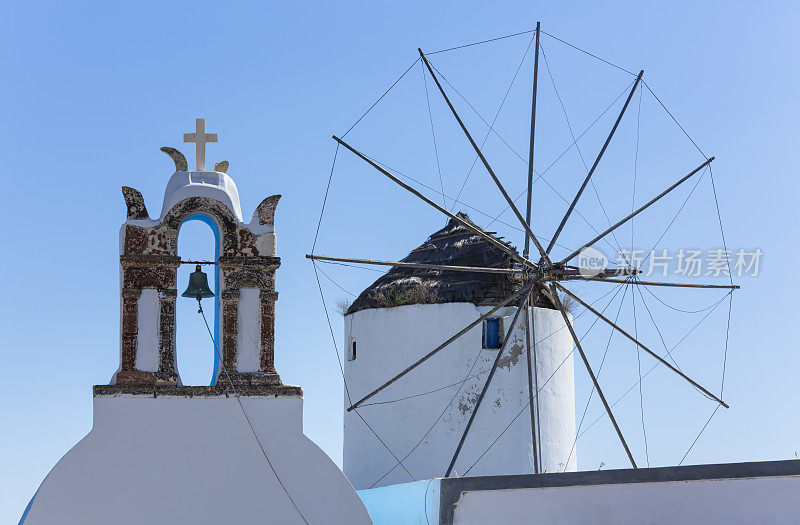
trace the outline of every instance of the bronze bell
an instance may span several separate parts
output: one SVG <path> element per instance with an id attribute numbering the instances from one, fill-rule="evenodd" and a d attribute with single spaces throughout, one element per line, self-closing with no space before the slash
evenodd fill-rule
<path id="1" fill-rule="evenodd" d="M 199 302 L 202 298 L 213 297 L 214 293 L 209 288 L 207 280 L 207 275 L 201 270 L 201 266 L 197 265 L 195 271 L 190 274 L 189 283 L 186 290 L 182 295 L 182 297 L 189 297 L 196 298 Z"/>

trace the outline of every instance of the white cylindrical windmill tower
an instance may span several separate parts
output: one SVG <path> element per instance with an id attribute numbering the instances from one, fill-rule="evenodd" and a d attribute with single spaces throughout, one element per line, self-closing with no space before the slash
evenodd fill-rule
<path id="1" fill-rule="evenodd" d="M 444 476 L 500 349 L 505 346 L 498 366 L 454 466 L 454 475 L 466 476 L 534 473 L 534 440 L 541 472 L 576 471 L 574 399 L 573 343 L 562 316 L 545 297 L 538 297 L 529 312 L 534 344 L 531 348 L 535 367 L 531 368 L 536 398 L 534 414 L 536 438 L 532 440 L 525 310 L 509 334 L 519 300 L 503 307 L 397 381 L 344 416 L 344 472 L 358 490 L 412 481 L 407 469 L 417 480 Z M 345 409 L 517 292 L 523 284 L 511 275 L 401 267 L 394 267 L 360 294 L 345 313 Z M 453 220 L 405 258 L 403 262 L 482 267 L 511 268 L 510 256 Z M 403 462 L 401 467 L 392 452 Z"/>

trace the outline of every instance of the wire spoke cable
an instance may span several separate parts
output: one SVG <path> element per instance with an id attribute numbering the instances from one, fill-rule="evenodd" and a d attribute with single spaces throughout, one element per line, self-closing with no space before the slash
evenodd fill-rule
<path id="1" fill-rule="evenodd" d="M 716 309 L 724 300 L 726 298 L 724 297 L 718 301 L 714 308 L 710 311 L 699 321 L 673 346 L 670 352 L 675 352 L 679 345 L 689 337 Z M 639 381 L 637 381 L 624 393 L 615 401 L 611 404 L 611 408 L 615 407 L 623 399 L 638 386 Z M 594 425 L 602 419 L 607 416 L 605 412 L 603 412 L 589 425 L 580 433 L 579 438 L 586 434 Z M 643 380 L 658 367 L 659 363 L 655 363 L 642 377 Z M 729 294 L 733 292 L 728 292 Z"/>
<path id="2" fill-rule="evenodd" d="M 400 177 L 411 181 L 427 189 L 436 193 L 440 193 L 438 190 L 422 182 L 399 171 L 372 157 L 364 155 L 369 159 L 385 169 Z M 442 195 L 486 217 L 492 217 L 492 215 L 470 205 L 456 199 L 449 195 Z M 494 218 L 484 229 L 488 228 L 495 221 L 518 231 L 523 232 L 525 231 L 518 226 L 501 221 Z M 551 240 L 547 237 L 537 234 L 537 238 L 548 240 Z M 558 246 L 566 248 L 564 245 L 557 243 Z"/>
<path id="3" fill-rule="evenodd" d="M 337 142 L 330 171 L 329 179 L 327 183 L 319 218 L 318 223 L 315 234 L 314 241 L 312 245 L 311 253 L 313 254 L 316 246 L 326 205 L 331 185 L 335 167 L 339 149 L 339 143 Z"/>
<path id="4" fill-rule="evenodd" d="M 631 71 L 611 62 L 592 53 L 579 47 L 553 35 L 542 30 L 541 33 L 546 35 L 561 43 L 566 45 L 578 51 L 596 59 L 613 67 L 631 75 L 635 77 L 637 75 Z"/>
<path id="5" fill-rule="evenodd" d="M 641 269 L 648 260 L 649 260 L 655 249 L 671 228 L 703 179 L 708 168 L 707 166 L 703 170 L 694 185 L 673 217 L 667 226 L 653 245 L 648 254 L 642 261 L 638 268 Z"/>
<path id="6" fill-rule="evenodd" d="M 641 81 L 659 104 L 688 139 L 702 156 L 706 159 L 709 158 L 697 144 L 693 138 L 687 133 L 685 129 L 672 113 L 666 106 L 649 85 L 645 80 Z"/>
<path id="7" fill-rule="evenodd" d="M 347 294 L 353 297 L 358 297 L 353 293 L 349 291 L 343 287 L 320 268 L 318 267 L 319 272 L 325 277 L 333 284 L 341 290 Z"/>
<path id="8" fill-rule="evenodd" d="M 586 171 L 589 172 L 589 167 L 586 161 L 575 136 L 573 128 L 566 109 L 565 105 L 556 85 L 544 48 L 540 42 L 540 47 L 547 71 L 555 92 L 557 98 L 560 104 L 564 117 L 577 152 L 582 163 Z M 611 220 L 603 203 L 593 178 L 590 182 L 599 204 L 609 227 L 612 225 Z M 622 254 L 629 266 L 630 262 L 624 254 L 619 242 L 616 237 L 616 233 L 612 231 L 611 235 L 618 248 L 618 253 Z"/>
<path id="9" fill-rule="evenodd" d="M 475 42 L 439 50 L 431 52 L 427 52 L 426 55 L 430 55 L 442 53 L 474 46 L 497 41 L 509 38 L 523 35 L 528 34 L 535 32 L 535 29 L 525 31 L 511 34 Z"/>
<path id="10" fill-rule="evenodd" d="M 643 391 L 641 356 L 641 348 L 637 345 L 633 345 L 636 346 L 637 358 L 637 365 L 639 394 L 641 422 L 646 460 L 648 467 L 650 467 L 649 449 L 646 430 Z M 632 308 L 634 323 L 634 338 L 638 340 L 638 322 L 636 312 L 636 297 L 634 292 L 631 295 Z"/>
<path id="11" fill-rule="evenodd" d="M 724 393 L 724 388 L 727 359 L 731 319 L 733 294 L 730 293 L 729 305 L 727 321 L 727 327 L 724 352 L 722 373 L 720 393 Z M 714 410 L 705 423 L 694 440 L 689 447 L 678 464 L 681 465 L 684 461 L 707 428 L 714 416 L 715 416 L 720 405 L 718 405 Z"/>
<path id="12" fill-rule="evenodd" d="M 593 385 L 584 408 L 578 427 L 576 431 L 576 435 L 567 458 L 564 464 L 564 473 L 567 469 L 576 445 L 579 433 L 581 429 L 591 401 L 595 392 L 595 387 Z M 607 343 L 596 376 L 598 380 L 603 368 L 610 346 L 611 342 L 616 331 L 615 327 L 610 327 L 610 331 Z M 625 290 L 620 301 L 620 304 L 614 321 L 615 325 L 617 323 L 622 310 L 627 293 L 629 289 L 629 285 L 624 285 Z"/>
<path id="13" fill-rule="evenodd" d="M 434 125 L 431 108 L 429 93 L 428 89 L 426 68 L 422 67 L 421 68 L 425 92 L 429 119 L 435 156 L 438 174 L 441 187 L 441 193 L 443 200 L 443 207 L 447 209 L 447 202 L 445 196 L 442 173 Z"/>
<path id="14" fill-rule="evenodd" d="M 352 403 L 343 368 L 341 356 L 338 350 L 338 345 L 333 331 L 332 324 L 327 308 L 325 299 L 315 262 L 312 261 L 323 307 L 326 317 L 328 323 L 329 329 L 341 374 L 346 395 L 350 404 Z M 354 411 L 356 414 L 383 446 L 394 458 L 415 482 L 416 479 L 406 468 L 401 461 L 367 421 L 355 408 Z"/>
<path id="15" fill-rule="evenodd" d="M 559 155 L 544 171 L 540 173 L 534 170 L 537 176 L 533 182 L 534 184 L 541 179 L 559 198 L 567 204 L 571 202 L 553 186 L 544 176 L 572 147 L 576 146 L 577 142 L 609 111 L 624 94 L 628 92 L 633 82 L 631 82 L 617 96 L 583 132 L 565 149 Z M 600 234 L 599 230 L 576 208 L 574 211 L 595 233 Z M 487 227 L 496 221 L 503 222 L 498 219 L 511 207 L 507 206 L 490 221 Z M 524 194 L 525 196 L 527 190 L 522 190 L 513 201 L 517 202 Z M 605 236 L 602 240 L 613 250 L 614 248 Z M 556 243 L 557 246 L 563 247 L 562 244 Z"/>
<path id="16" fill-rule="evenodd" d="M 343 368 L 341 357 L 338 350 L 338 345 L 336 342 L 335 336 L 333 332 L 332 324 L 330 318 L 327 308 L 316 264 L 312 264 L 319 290 L 322 303 L 326 316 L 327 321 L 334 346 L 334 348 L 342 377 L 345 391 L 349 401 L 351 401 L 349 392 Z M 320 213 L 320 217 L 318 223 L 314 241 L 312 248 L 312 254 L 317 242 L 321 224 L 323 218 L 329 192 L 333 176 L 338 150 L 338 143 L 332 164 L 329 179 Z M 412 480 L 416 481 L 416 478 L 407 470 L 394 453 L 372 427 L 361 415 L 356 409 L 355 411 L 356 415 L 357 415 L 378 440 L 395 459 L 398 460 L 403 468 L 408 473 Z M 389 90 L 396 85 L 399 81 L 414 65 L 413 63 L 394 84 L 380 97 L 370 109 L 372 109 Z M 351 129 L 359 122 L 357 121 L 351 128 Z M 221 363 L 222 361 L 221 356 L 219 358 Z M 208 328 L 208 324 L 206 320 L 206 324 Z M 211 334 L 210 329 L 209 330 L 209 334 Z M 213 340 L 213 334 L 212 336 L 212 342 Z M 215 350 L 216 348 L 216 342 L 215 344 Z"/>
<path id="17" fill-rule="evenodd" d="M 647 466 L 650 467 L 649 448 L 646 429 L 643 392 L 642 372 L 641 361 L 641 349 L 639 345 L 635 345 L 637 354 L 637 366 L 641 422 L 645 452 Z M 635 145 L 631 208 L 631 213 L 635 212 L 636 192 L 636 187 L 638 180 L 638 162 L 639 158 L 641 109 L 643 94 L 643 90 L 640 89 L 637 112 L 636 139 Z M 636 293 L 631 294 L 632 311 L 634 323 L 634 337 L 638 342 L 639 337 L 638 332 L 638 323 L 636 305 Z M 634 251 L 635 241 L 635 217 L 631 219 L 631 251 Z"/>
<path id="18" fill-rule="evenodd" d="M 357 126 L 378 103 L 397 85 L 416 64 L 421 58 L 417 58 L 390 86 L 353 124 L 349 127 L 345 133 L 341 135 L 341 138 L 345 138 L 349 133 L 353 129 Z"/>
<path id="19" fill-rule="evenodd" d="M 480 147 L 483 148 L 494 129 L 497 120 L 504 106 L 506 101 L 523 65 L 533 43 L 535 39 L 535 34 L 529 42 L 521 59 L 518 66 L 493 119 L 484 137 Z M 480 157 L 476 154 L 464 180 L 456 197 L 457 200 L 461 195 L 477 163 Z"/>

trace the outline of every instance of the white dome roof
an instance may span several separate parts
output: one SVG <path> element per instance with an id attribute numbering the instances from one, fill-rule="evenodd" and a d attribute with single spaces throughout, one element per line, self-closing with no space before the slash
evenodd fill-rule
<path id="1" fill-rule="evenodd" d="M 233 214 L 239 222 L 243 222 L 238 190 L 232 178 L 223 172 L 176 171 L 172 176 L 166 188 L 160 217 L 162 218 L 175 204 L 189 197 L 204 197 L 216 200 L 224 204 Z"/>

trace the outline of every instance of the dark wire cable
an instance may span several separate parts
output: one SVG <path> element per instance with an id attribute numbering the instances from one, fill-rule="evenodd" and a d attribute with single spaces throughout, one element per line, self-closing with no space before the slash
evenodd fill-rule
<path id="1" fill-rule="evenodd" d="M 535 34 L 529 42 L 521 59 L 518 65 L 514 75 L 508 87 L 482 142 L 480 147 L 483 148 L 494 129 L 497 120 L 504 106 L 506 101 L 523 65 L 533 43 L 535 39 Z M 457 200 L 461 195 L 466 185 L 468 180 L 476 165 L 479 158 L 477 154 L 476 154 L 464 180 L 456 197 Z"/>
<path id="2" fill-rule="evenodd" d="M 414 66 L 421 58 L 417 58 L 390 86 L 357 120 L 353 123 L 341 137 L 342 139 L 346 137 L 352 129 L 356 127 L 367 114 L 390 92 L 405 76 Z"/>
<path id="3" fill-rule="evenodd" d="M 683 372 L 680 366 L 675 359 L 668 348 L 663 333 L 655 320 L 655 318 L 645 299 L 643 294 L 641 291 L 641 287 L 637 287 L 637 291 L 639 292 L 643 304 L 653 325 L 657 332 L 664 348 L 670 358 L 675 366 L 679 371 Z M 703 392 L 693 386 L 696 390 L 702 394 L 707 397 Z"/>
<path id="4" fill-rule="evenodd" d="M 441 193 L 443 200 L 443 208 L 447 209 L 447 202 L 446 200 L 440 161 L 434 125 L 431 108 L 429 93 L 428 89 L 426 68 L 421 67 L 422 74 L 425 91 L 428 113 L 436 162 L 441 188 Z"/>
<path id="5" fill-rule="evenodd" d="M 504 137 L 499 134 L 496 129 L 493 129 L 488 121 L 472 104 L 445 76 L 435 65 L 431 64 L 431 66 L 452 90 L 462 99 L 487 127 L 490 127 L 490 131 L 501 140 L 502 143 L 526 165 L 527 165 L 527 161 Z"/>
<path id="6" fill-rule="evenodd" d="M 629 89 L 633 82 L 631 82 L 603 111 L 565 150 L 541 173 L 534 171 L 537 175 L 533 182 L 534 184 L 540 179 L 565 203 L 570 204 L 570 201 L 559 192 L 544 176 L 585 134 L 602 118 Z M 573 211 L 596 233 L 600 233 L 588 219 L 577 208 Z M 511 207 L 507 206 L 486 226 L 489 227 L 494 221 L 503 222 L 498 219 Z M 514 198 L 515 203 L 528 191 L 525 189 Z M 615 248 L 605 236 L 602 240 L 613 250 Z M 564 247 L 563 245 L 556 243 L 557 246 Z"/>
<path id="7" fill-rule="evenodd" d="M 645 263 L 649 260 L 655 249 L 671 228 L 703 179 L 708 168 L 706 166 L 703 170 L 692 188 L 675 214 L 672 218 L 667 226 L 653 245 L 648 254 L 642 261 L 638 268 L 641 269 Z"/>
<path id="8" fill-rule="evenodd" d="M 379 273 L 386 273 L 387 270 L 383 270 L 365 266 L 353 264 L 331 261 L 320 260 L 319 262 L 326 264 L 338 265 L 361 269 L 363 270 L 367 270 Z"/>
<path id="9" fill-rule="evenodd" d="M 339 143 L 337 143 L 331 167 L 330 172 L 329 178 L 324 196 L 314 240 L 311 251 L 312 255 L 314 253 L 320 230 L 325 208 L 331 185 L 334 172 L 334 170 L 339 149 Z"/>
<path id="10" fill-rule="evenodd" d="M 527 410 L 530 405 L 529 400 L 495 439 L 482 453 L 476 460 L 461 476 L 466 476 L 481 460 L 493 447 L 508 430 L 520 416 L 523 413 Z M 569 352 L 552 373 L 538 389 L 534 396 L 534 400 L 538 401 L 538 395 L 566 362 L 573 356 L 573 352 Z M 604 312 L 613 301 L 624 286 L 624 283 L 616 286 L 616 292 L 606 305 L 600 312 Z M 595 317 L 593 322 L 580 339 L 586 338 L 599 320 L 599 317 Z"/>
<path id="11" fill-rule="evenodd" d="M 451 51 L 465 48 L 483 44 L 505 39 L 530 33 L 535 32 L 535 29 L 525 31 L 516 33 L 493 38 L 448 48 L 426 53 L 426 55 L 431 55 Z"/>
<path id="12" fill-rule="evenodd" d="M 647 286 L 642 287 L 660 303 L 664 306 L 675 311 L 688 314 L 692 314 L 701 313 L 706 311 L 714 307 L 718 302 L 718 300 L 716 300 L 706 307 L 695 310 L 690 310 L 679 308 L 664 301 L 657 295 Z"/>
<path id="13" fill-rule="evenodd" d="M 460 384 L 464 381 L 457 381 L 457 382 L 437 388 L 433 390 L 423 392 L 406 396 L 400 398 L 383 401 L 378 401 L 359 405 L 362 407 L 377 405 L 390 404 L 412 398 L 419 397 L 437 392 Z M 563 330 L 566 327 L 562 327 L 555 330 L 546 336 L 534 342 L 537 346 Z M 620 285 L 612 288 L 607 292 L 596 299 L 592 300 L 592 305 L 597 303 L 612 293 L 618 292 Z M 479 377 L 489 372 L 492 368 L 487 368 L 466 379 L 467 380 Z M 499 368 L 512 361 L 513 357 L 508 357 L 501 360 L 498 364 Z M 583 309 L 581 312 L 574 316 L 574 320 L 581 318 L 588 310 Z"/>
<path id="14" fill-rule="evenodd" d="M 333 330 L 324 295 L 316 266 L 315 261 L 312 261 L 323 307 L 326 317 L 335 352 L 342 377 L 345 391 L 349 404 L 352 405 L 352 401 L 343 368 L 341 356 L 338 350 L 338 345 Z M 406 471 L 413 481 L 417 480 L 406 468 L 384 441 L 373 428 L 358 411 L 357 409 L 352 410 L 362 421 L 383 446 L 398 462 L 402 468 Z"/>
<path id="15" fill-rule="evenodd" d="M 648 467 L 650 467 L 649 450 L 645 420 L 641 359 L 641 348 L 635 344 L 637 355 L 637 367 L 639 382 L 638 380 L 640 403 L 640 412 L 646 460 Z M 638 102 L 637 117 L 636 136 L 634 162 L 634 173 L 632 189 L 631 208 L 631 214 L 635 209 L 636 187 L 638 180 L 638 165 L 640 138 L 641 107 L 643 95 L 643 90 L 640 89 Z M 636 307 L 636 294 L 631 293 L 632 311 L 634 322 L 634 337 L 638 342 L 638 323 Z M 635 231 L 634 224 L 635 218 L 631 218 L 631 249 L 632 253 L 634 249 L 634 235 Z"/>
<path id="16" fill-rule="evenodd" d="M 436 425 L 441 419 L 453 403 L 476 366 L 483 352 L 482 347 L 477 353 L 475 359 L 474 359 L 466 378 L 460 383 L 459 387 L 450 400 L 433 423 L 413 447 L 403 458 L 403 460 L 407 459 L 419 446 L 430 433 Z M 372 488 L 392 472 L 393 472 L 397 465 L 396 464 L 369 487 Z"/>
<path id="17" fill-rule="evenodd" d="M 427 189 L 436 193 L 440 191 L 414 178 L 409 176 L 390 166 L 372 157 L 365 155 L 368 158 L 388 171 L 389 171 L 400 177 L 411 181 Z M 448 198 L 486 217 L 492 217 L 491 215 L 483 211 L 461 201 L 456 200 L 451 195 L 444 195 Z M 519 227 L 494 218 L 488 225 L 482 228 L 485 230 L 495 221 L 518 231 L 523 232 L 524 230 Z M 549 238 L 537 234 L 537 237 L 549 241 Z M 557 243 L 558 246 L 566 248 L 565 246 Z"/>
<path id="18" fill-rule="evenodd" d="M 713 312 L 726 297 L 721 298 L 715 306 L 715 308 L 710 311 L 673 346 L 670 352 L 674 352 L 682 342 L 688 338 Z M 609 406 L 613 408 L 632 391 L 640 383 L 637 381 L 613 403 Z M 579 436 L 579 438 L 585 434 L 598 422 L 608 415 L 603 411 Z M 643 376 L 643 380 L 658 367 L 660 363 L 655 363 Z"/>
<path id="19" fill-rule="evenodd" d="M 595 392 L 595 388 L 593 384 L 586 402 L 576 433 L 574 440 L 567 458 L 564 464 L 564 472 L 566 471 L 577 443 L 578 435 L 580 431 L 587 413 L 591 401 Z M 603 368 L 610 346 L 613 336 L 616 332 L 615 327 L 610 327 L 610 331 L 607 343 L 596 376 L 598 380 Z M 627 293 L 629 289 L 629 285 L 627 284 L 623 286 L 625 290 L 620 301 L 620 304 L 613 323 L 617 324 Z M 625 280 L 629 281 L 630 277 Z"/>
<path id="20" fill-rule="evenodd" d="M 596 59 L 613 67 L 629 74 L 633 76 L 637 76 L 636 74 L 620 66 L 598 56 L 577 46 L 572 44 L 544 31 L 540 32 L 554 39 L 559 42 Z"/>
<path id="21" fill-rule="evenodd" d="M 675 123 L 694 146 L 697 150 L 706 160 L 709 158 L 697 144 L 691 136 L 687 133 L 685 129 L 672 113 L 665 105 L 652 89 L 647 82 L 643 78 L 642 82 L 648 90 L 653 96 L 656 100 L 669 116 Z"/>
<path id="22" fill-rule="evenodd" d="M 723 224 L 717 192 L 712 169 L 710 165 L 708 167 L 715 204 L 723 247 L 726 254 L 728 254 L 727 244 Z M 730 258 L 728 256 L 726 260 L 730 284 L 733 285 L 733 276 L 730 265 Z"/>
<path id="23" fill-rule="evenodd" d="M 637 370 L 639 379 L 638 384 L 639 389 L 640 413 L 644 444 L 646 460 L 648 467 L 650 467 L 649 448 L 646 429 L 643 393 L 642 371 L 641 360 L 641 349 L 638 345 L 634 344 L 637 354 Z M 636 297 L 634 292 L 631 295 L 633 319 L 634 319 L 634 338 L 638 341 L 638 321 L 636 311 Z"/>
<path id="24" fill-rule="evenodd" d="M 343 287 L 326 273 L 322 268 L 317 268 L 323 275 L 325 277 L 333 284 L 341 290 L 353 297 L 358 297 L 353 293 L 349 291 Z"/>
<path id="25" fill-rule="evenodd" d="M 225 365 L 203 310 L 200 302 L 198 299 L 199 312 L 203 319 L 210 337 L 220 364 L 233 392 L 240 409 L 257 443 L 262 454 L 279 484 L 303 521 L 306 525 L 310 524 L 303 514 L 287 489 L 269 458 L 259 437 L 241 401 L 240 397 Z"/>
<path id="26" fill-rule="evenodd" d="M 470 43 L 448 48 L 426 53 L 428 55 L 442 53 L 488 43 L 535 32 L 535 29 L 528 30 L 507 35 Z M 594 58 L 615 68 L 625 72 L 635 77 L 636 74 L 622 67 L 581 48 L 544 31 L 540 32 L 576 50 Z"/>
<path id="27" fill-rule="evenodd" d="M 700 438 L 717 412 L 721 405 L 717 405 L 712 412 L 712 413 L 706 421 L 698 434 L 678 464 L 678 466 L 682 465 L 689 453 Z"/>
<path id="28" fill-rule="evenodd" d="M 570 120 L 565 105 L 556 85 L 544 48 L 540 42 L 540 47 L 546 68 L 557 98 L 560 104 L 564 117 L 577 152 L 582 163 L 588 173 L 589 168 L 577 140 Z M 605 217 L 609 228 L 612 223 L 595 184 L 594 178 L 590 181 L 598 202 Z M 615 232 L 611 231 L 611 235 L 618 248 L 618 253 L 623 256 L 630 267 L 631 263 L 624 254 L 621 246 L 616 236 Z"/>
<path id="29" fill-rule="evenodd" d="M 392 403 L 437 392 L 458 385 L 460 387 L 440 414 L 430 427 L 414 446 L 403 458 L 403 460 L 407 459 L 419 446 L 430 433 L 447 411 L 455 400 L 466 382 L 471 379 L 477 378 L 491 371 L 491 367 L 473 375 L 470 375 L 474 369 L 483 351 L 479 351 L 471 367 L 467 377 L 461 381 L 430 391 L 412 395 L 397 399 L 386 401 L 369 403 L 360 406 L 366 406 L 386 404 Z M 538 344 L 543 342 L 564 329 L 564 326 L 554 331 L 535 343 Z M 395 465 L 369 487 L 371 488 L 381 481 L 395 469 L 398 465 Z M 509 357 L 498 362 L 498 366 L 502 366 L 509 362 L 514 358 Z M 593 302 L 595 303 L 612 292 L 608 292 Z M 584 314 L 587 310 L 583 310 L 576 318 Z"/>
<path id="30" fill-rule="evenodd" d="M 458 393 L 456 394 L 437 419 L 431 427 L 408 454 L 403 459 L 405 460 L 422 442 L 427 435 L 431 432 L 433 428 L 443 416 L 444 414 L 455 399 Z M 616 286 L 610 291 L 593 301 L 593 304 L 595 304 L 607 296 L 612 292 L 616 292 L 614 294 L 607 304 L 603 307 L 602 311 L 604 312 L 612 302 L 623 286 L 622 284 Z M 541 392 L 542 390 L 572 354 L 568 354 L 555 370 L 542 385 L 534 395 L 534 399 L 538 399 L 538 392 Z M 467 380 L 478 377 L 485 373 L 487 373 L 492 369 L 487 369 L 473 376 L 465 378 L 460 384 L 463 385 Z M 552 336 L 561 331 L 565 327 L 562 327 L 552 332 L 537 342 L 536 344 L 540 343 Z M 599 319 L 600 318 L 596 318 L 584 335 L 585 338 L 592 329 Z M 502 434 L 489 446 L 480 457 L 478 461 L 483 457 L 502 435 Z M 396 465 L 374 483 L 376 484 L 398 466 Z M 465 475 L 477 464 L 477 460 L 464 474 Z M 586 312 L 586 309 L 576 316 L 576 319 Z M 530 400 L 523 408 L 523 412 L 530 404 Z M 438 391 L 455 385 L 447 385 L 449 386 L 438 389 L 436 390 Z M 514 421 L 519 417 L 519 413 L 514 419 Z M 394 401 L 399 401 L 403 399 L 399 399 Z M 473 370 L 475 365 L 474 363 L 473 363 Z M 425 393 L 419 395 L 425 395 Z"/>
<path id="31" fill-rule="evenodd" d="M 733 295 L 731 291 L 729 301 L 729 307 L 727 321 L 727 327 L 724 352 L 722 373 L 720 393 L 720 398 L 724 390 L 726 368 L 729 339 Z M 691 451 L 702 435 L 719 409 L 720 405 L 718 405 L 705 423 L 679 463 L 680 466 Z"/>

